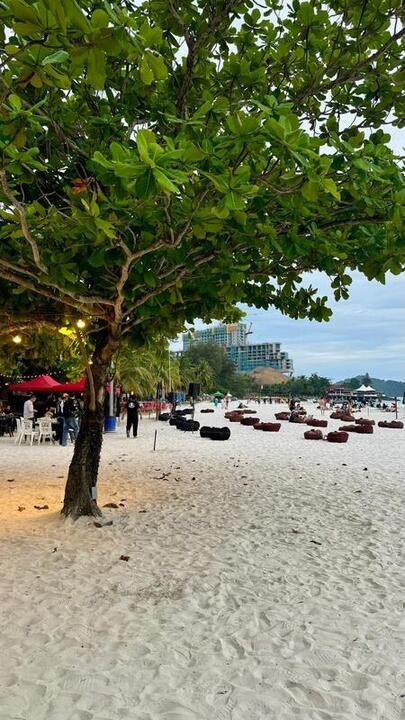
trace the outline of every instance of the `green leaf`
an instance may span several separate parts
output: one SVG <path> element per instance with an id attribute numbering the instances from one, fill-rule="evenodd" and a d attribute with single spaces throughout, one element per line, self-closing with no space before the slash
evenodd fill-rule
<path id="1" fill-rule="evenodd" d="M 301 190 L 303 197 L 307 200 L 311 202 L 317 201 L 318 197 L 318 189 L 319 191 L 318 182 L 311 180 L 304 184 Z"/>
<path id="2" fill-rule="evenodd" d="M 139 198 L 148 198 L 155 194 L 156 190 L 156 185 L 152 169 L 148 168 L 146 172 L 139 176 L 137 180 L 135 185 L 135 189 L 136 193 Z"/>
<path id="3" fill-rule="evenodd" d="M 20 99 L 19 96 L 15 95 L 16 94 L 12 94 L 8 96 L 8 101 L 11 107 L 16 111 L 20 111 L 22 108 L 22 104 Z"/>
<path id="4" fill-rule="evenodd" d="M 87 82 L 96 89 L 103 89 L 106 76 L 106 58 L 105 53 L 97 48 L 94 47 L 89 50 L 88 59 Z"/>
<path id="5" fill-rule="evenodd" d="M 42 65 L 45 66 L 49 64 L 56 64 L 66 62 L 69 58 L 69 53 L 63 50 L 58 51 L 45 57 L 42 61 Z"/>
<path id="6" fill-rule="evenodd" d="M 335 181 L 330 178 L 322 178 L 322 185 L 325 190 L 335 198 L 335 199 L 340 200 L 340 194 L 338 190 Z"/>
<path id="7" fill-rule="evenodd" d="M 109 22 L 109 17 L 106 12 L 102 9 L 95 9 L 91 17 L 91 25 L 95 28 L 104 28 L 108 26 Z"/>
<path id="8" fill-rule="evenodd" d="M 150 85 L 154 79 L 154 75 L 152 70 L 148 62 L 148 58 L 145 54 L 141 61 L 140 70 L 140 75 L 142 82 L 146 85 Z"/>
<path id="9" fill-rule="evenodd" d="M 179 190 L 177 186 L 172 183 L 170 179 L 160 170 L 157 168 L 153 168 L 153 174 L 159 186 L 163 189 L 169 192 L 173 193 L 177 193 Z"/>
<path id="10" fill-rule="evenodd" d="M 95 151 L 93 155 L 93 161 L 105 168 L 108 169 L 112 169 L 113 167 L 113 163 L 105 158 L 101 152 L 99 151 Z"/>

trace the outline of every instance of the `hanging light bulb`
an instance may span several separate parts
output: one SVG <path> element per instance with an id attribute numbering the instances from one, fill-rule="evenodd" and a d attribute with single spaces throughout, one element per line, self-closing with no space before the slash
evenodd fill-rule
<path id="1" fill-rule="evenodd" d="M 13 335 L 12 341 L 16 344 L 20 344 L 22 341 L 22 337 L 19 335 L 15 335 L 14 337 Z"/>
<path id="2" fill-rule="evenodd" d="M 79 329 L 84 329 L 86 326 L 85 320 L 79 319 L 76 324 Z"/>

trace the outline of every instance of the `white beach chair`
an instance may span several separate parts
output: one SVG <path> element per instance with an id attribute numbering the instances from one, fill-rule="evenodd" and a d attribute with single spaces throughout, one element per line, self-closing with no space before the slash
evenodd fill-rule
<path id="1" fill-rule="evenodd" d="M 16 433 L 14 441 L 14 445 L 15 444 L 19 443 L 22 431 L 22 418 L 18 417 L 16 417 Z"/>
<path id="2" fill-rule="evenodd" d="M 23 439 L 25 440 L 29 438 L 30 440 L 30 445 L 32 445 L 34 440 L 38 439 L 38 432 L 33 426 L 32 420 L 22 419 L 21 433 L 19 439 L 19 444 L 21 444 Z"/>
<path id="3" fill-rule="evenodd" d="M 52 427 L 52 421 L 49 419 L 45 419 L 43 418 L 38 420 L 38 445 L 43 440 L 49 439 L 50 441 L 54 442 L 54 433 Z"/>

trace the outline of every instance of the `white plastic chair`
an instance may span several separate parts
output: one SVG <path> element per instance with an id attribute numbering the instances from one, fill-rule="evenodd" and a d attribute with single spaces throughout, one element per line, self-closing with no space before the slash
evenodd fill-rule
<path id="1" fill-rule="evenodd" d="M 19 443 L 20 441 L 22 430 L 22 418 L 18 417 L 16 417 L 16 434 L 15 438 L 14 443 L 15 444 Z"/>
<path id="2" fill-rule="evenodd" d="M 38 444 L 40 444 L 42 440 L 48 439 L 53 442 L 54 440 L 54 433 L 52 427 L 52 421 L 49 419 L 39 419 L 38 424 Z"/>
<path id="3" fill-rule="evenodd" d="M 38 438 L 38 432 L 33 426 L 33 421 L 26 419 L 22 419 L 21 433 L 19 439 L 19 444 L 21 444 L 23 439 L 30 438 L 30 445 L 32 445 L 34 440 Z"/>

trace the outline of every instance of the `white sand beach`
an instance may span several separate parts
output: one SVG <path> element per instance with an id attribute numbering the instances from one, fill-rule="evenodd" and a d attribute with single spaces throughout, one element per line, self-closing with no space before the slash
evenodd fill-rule
<path id="1" fill-rule="evenodd" d="M 303 440 L 304 426 L 283 422 L 280 433 L 263 433 L 232 422 L 229 442 L 214 442 L 144 417 L 138 439 L 127 439 L 123 428 L 104 437 L 98 503 L 117 503 L 118 509 L 104 509 L 101 522 L 114 521 L 98 529 L 90 518 L 64 522 L 59 513 L 72 446 L 18 447 L 8 438 L 0 438 L 0 539 L 1 613 L 0 720 L 336 720 L 401 720 L 405 706 L 405 576 L 403 560 L 405 533 L 405 431 L 375 428 L 373 435 L 350 434 L 347 445 Z M 197 406 L 196 418 L 203 424 L 228 425 L 220 408 L 211 415 L 201 415 Z M 283 406 L 252 406 L 265 421 Z M 370 418 L 391 420 L 392 416 L 371 409 Z M 329 419 L 329 429 L 336 429 L 343 423 Z M 153 452 L 153 434 L 158 429 L 157 451 Z"/>

